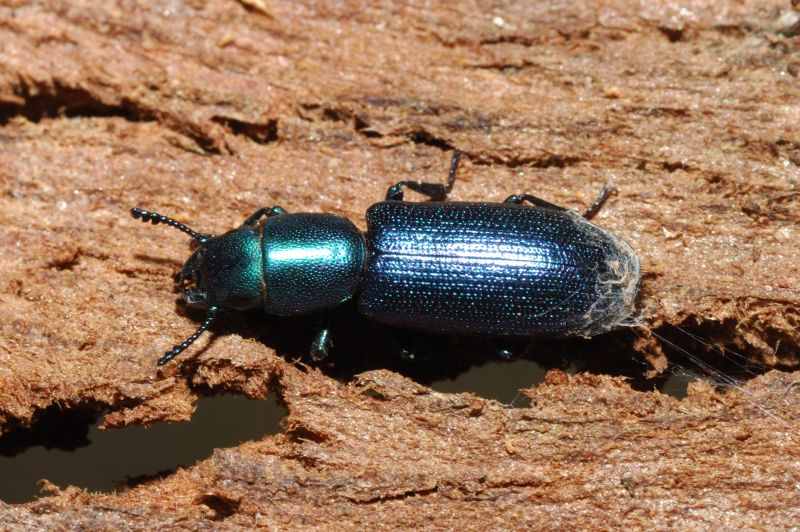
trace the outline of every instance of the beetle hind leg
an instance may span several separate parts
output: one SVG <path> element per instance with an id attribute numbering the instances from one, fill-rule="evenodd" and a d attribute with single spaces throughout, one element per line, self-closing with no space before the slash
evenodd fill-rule
<path id="1" fill-rule="evenodd" d="M 587 219 L 593 218 L 602 207 L 606 200 L 612 193 L 616 193 L 616 189 L 609 185 L 605 185 L 592 205 L 583 213 L 583 217 Z"/>
<path id="2" fill-rule="evenodd" d="M 387 191 L 385 199 L 387 200 L 402 201 L 404 197 L 404 189 L 406 188 L 427 196 L 430 200 L 437 201 L 444 201 L 452 189 L 455 181 L 461 156 L 461 152 L 455 151 L 451 159 L 451 163 L 446 184 L 415 181 L 400 181 L 390 187 Z"/>

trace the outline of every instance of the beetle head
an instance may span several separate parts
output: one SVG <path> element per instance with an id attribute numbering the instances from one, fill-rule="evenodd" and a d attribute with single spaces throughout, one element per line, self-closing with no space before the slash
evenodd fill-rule
<path id="1" fill-rule="evenodd" d="M 195 232 L 185 225 L 163 215 L 134 207 L 131 211 L 132 216 L 145 222 L 149 221 L 154 224 L 167 224 L 194 238 L 201 245 L 188 259 L 176 279 L 181 289 L 182 299 L 186 306 L 208 308 L 206 319 L 190 337 L 169 351 L 157 362 L 163 365 L 189 347 L 208 327 L 216 316 L 219 308 L 242 309 L 257 307 L 263 304 L 263 265 L 259 229 L 248 225 L 216 237 Z"/>
<path id="2" fill-rule="evenodd" d="M 207 238 L 185 263 L 178 277 L 182 298 L 186 305 L 192 307 L 207 308 L 213 306 L 230 309 L 240 310 L 260 307 L 263 303 L 263 268 L 259 228 L 244 226 L 219 236 Z"/>

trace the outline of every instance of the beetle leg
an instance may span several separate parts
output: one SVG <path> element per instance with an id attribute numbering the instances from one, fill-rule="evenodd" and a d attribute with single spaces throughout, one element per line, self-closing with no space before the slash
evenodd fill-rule
<path id="1" fill-rule="evenodd" d="M 410 339 L 404 334 L 404 331 L 400 331 L 393 328 L 388 329 L 384 329 L 385 337 L 395 356 L 400 360 L 407 362 L 412 362 L 416 360 L 417 356 L 411 344 Z"/>
<path id="2" fill-rule="evenodd" d="M 498 346 L 496 352 L 498 357 L 504 360 L 509 360 L 513 358 L 514 357 L 514 353 L 512 350 Z"/>
<path id="3" fill-rule="evenodd" d="M 609 185 L 605 185 L 596 199 L 592 205 L 584 212 L 583 217 L 587 219 L 591 219 L 601 208 L 604 203 L 610 194 L 616 193 L 616 189 Z"/>
<path id="4" fill-rule="evenodd" d="M 415 353 L 411 349 L 403 347 L 398 347 L 397 355 L 400 360 L 407 361 L 414 361 L 417 357 Z"/>
<path id="5" fill-rule="evenodd" d="M 451 164 L 448 175 L 447 184 L 415 181 L 400 181 L 390 187 L 387 191 L 385 199 L 387 200 L 402 201 L 404 197 L 404 187 L 422 194 L 434 201 L 443 201 L 452 189 L 455 181 L 461 156 L 461 152 L 455 151 L 451 159 Z"/>
<path id="6" fill-rule="evenodd" d="M 527 202 L 537 207 L 550 210 L 561 211 L 565 211 L 566 209 L 531 195 L 527 194 L 516 194 L 508 197 L 503 203 L 520 204 Z M 605 185 L 598 196 L 591 206 L 584 212 L 582 216 L 587 219 L 591 219 L 600 209 L 609 196 L 617 190 L 609 185 Z"/>
<path id="7" fill-rule="evenodd" d="M 508 197 L 503 203 L 517 204 L 521 204 L 525 202 L 529 203 L 537 207 L 544 209 L 558 211 L 566 211 L 567 209 L 556 205 L 531 195 L 527 194 L 516 194 Z"/>
<path id="8" fill-rule="evenodd" d="M 516 345 L 498 338 L 487 338 L 486 341 L 491 351 L 499 358 L 506 361 L 515 358 L 518 351 Z"/>
<path id="9" fill-rule="evenodd" d="M 330 329 L 324 326 L 317 334 L 311 344 L 309 352 L 312 359 L 316 362 L 323 360 L 328 357 L 330 349 L 333 345 L 330 335 Z"/>
<path id="10" fill-rule="evenodd" d="M 250 226 L 254 225 L 263 217 L 271 217 L 280 215 L 287 214 L 287 211 L 281 207 L 277 206 L 271 207 L 263 207 L 259 209 L 251 215 L 243 222 L 242 226 Z"/>

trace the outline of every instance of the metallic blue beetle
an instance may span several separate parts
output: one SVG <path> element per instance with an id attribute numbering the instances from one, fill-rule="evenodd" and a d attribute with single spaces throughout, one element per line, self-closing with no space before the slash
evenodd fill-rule
<path id="1" fill-rule="evenodd" d="M 641 272 L 636 254 L 622 238 L 587 221 L 597 212 L 611 191 L 607 186 L 583 216 L 527 194 L 513 195 L 501 203 L 443 201 L 453 187 L 460 157 L 458 151 L 452 158 L 447 184 L 401 181 L 388 189 L 385 201 L 371 206 L 366 213 L 367 231 L 364 235 L 348 219 L 330 214 L 306 213 L 290 214 L 280 207 L 262 208 L 246 219 L 240 227 L 217 237 L 198 233 L 166 216 L 134 208 L 131 215 L 144 221 L 169 224 L 196 239 L 201 246 L 189 257 L 177 279 L 186 305 L 208 309 L 206 319 L 192 336 L 166 353 L 158 362 L 161 366 L 185 350 L 204 332 L 220 310 L 262 308 L 269 314 L 288 316 L 319 313 L 356 297 L 360 311 L 368 318 L 392 326 L 437 332 L 486 336 L 592 336 L 631 322 Z M 316 359 L 326 357 L 330 343 L 330 332 L 323 328 L 312 343 L 311 355 Z M 420 193 L 435 201 L 416 203 L 402 201 L 405 187 Z"/>

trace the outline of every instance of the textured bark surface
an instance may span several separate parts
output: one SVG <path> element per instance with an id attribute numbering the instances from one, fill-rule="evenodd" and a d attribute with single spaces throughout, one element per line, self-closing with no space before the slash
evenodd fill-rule
<path id="1" fill-rule="evenodd" d="M 204 232 L 222 233 L 263 205 L 342 214 L 363 227 L 363 212 L 399 179 L 443 180 L 451 148 L 465 152 L 464 170 L 451 197 L 462 200 L 498 200 L 524 191 L 579 210 L 609 181 L 620 189 L 595 221 L 619 234 L 639 252 L 643 265 L 642 322 L 650 329 L 687 325 L 759 363 L 791 370 L 800 362 L 800 209 L 800 19 L 787 1 L 496 3 L 410 3 L 185 1 L 143 5 L 127 2 L 3 2 L 0 12 L 0 432 L 35 421 L 37 413 L 52 405 L 103 409 L 107 427 L 189 418 L 198 390 L 234 391 L 258 398 L 275 389 L 290 407 L 287 434 L 218 452 L 205 463 L 119 495 L 90 495 L 71 489 L 25 507 L 0 506 L 2 518 L 35 524 L 194 525 L 196 519 L 226 518 L 242 526 L 260 522 L 311 526 L 324 523 L 464 525 L 495 518 L 509 525 L 644 523 L 779 526 L 798 522 L 797 374 L 774 372 L 747 385 L 752 396 L 698 389 L 685 401 L 635 392 L 609 377 L 551 378 L 552 383 L 532 391 L 535 408 L 514 410 L 481 399 L 436 394 L 390 373 L 371 373 L 351 387 L 287 364 L 274 346 L 232 321 L 224 334 L 204 336 L 189 356 L 156 372 L 154 359 L 197 326 L 195 318 L 175 309 L 172 276 L 188 254 L 185 236 L 172 230 L 142 226 L 127 211 L 137 205 L 173 216 Z M 644 332 L 614 348 L 634 350 L 661 369 L 667 361 Z"/>
<path id="2" fill-rule="evenodd" d="M 439 394 L 385 370 L 367 373 L 349 387 L 320 375 L 285 365 L 277 371 L 277 384 L 289 409 L 286 435 L 215 451 L 212 457 L 193 467 L 118 495 L 88 494 L 73 487 L 24 506 L 0 506 L 0 517 L 7 526 L 90 528 L 208 527 L 223 519 L 227 525 L 242 526 L 389 528 L 438 527 L 451 529 L 583 527 L 601 529 L 653 525 L 683 529 L 699 526 L 726 529 L 755 528 L 776 529 L 795 525 L 800 517 L 797 483 L 800 478 L 798 434 L 775 416 L 796 420 L 800 412 L 796 378 L 776 371 L 749 383 L 749 397 L 734 393 L 722 397 L 703 384 L 691 386 L 689 397 L 681 401 L 658 393 L 634 392 L 619 379 L 587 375 L 570 378 L 554 369 L 543 386 L 525 392 L 533 399 L 532 409 L 513 409 L 466 394 Z M 753 405 L 757 403 L 772 410 L 770 417 Z"/>

